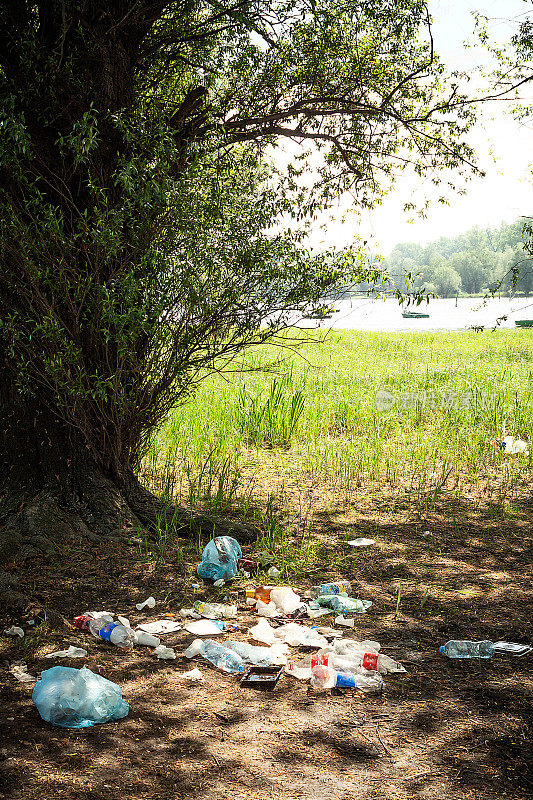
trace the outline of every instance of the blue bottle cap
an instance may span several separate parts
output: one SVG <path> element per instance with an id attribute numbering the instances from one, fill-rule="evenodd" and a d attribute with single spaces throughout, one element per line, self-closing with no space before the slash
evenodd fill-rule
<path id="1" fill-rule="evenodd" d="M 445 648 L 444 646 L 440 646 L 439 648 L 439 652 L 443 654 L 445 654 Z"/>

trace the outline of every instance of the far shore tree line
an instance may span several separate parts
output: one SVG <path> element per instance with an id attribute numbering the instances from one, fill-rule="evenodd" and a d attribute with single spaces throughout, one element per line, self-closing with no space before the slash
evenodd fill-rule
<path id="1" fill-rule="evenodd" d="M 503 223 L 499 228 L 486 228 L 474 227 L 458 237 L 443 237 L 424 246 L 416 243 L 399 243 L 384 261 L 384 267 L 396 285 L 403 286 L 407 276 L 412 276 L 409 289 L 426 293 L 431 292 L 443 298 L 491 293 L 507 296 L 529 296 L 533 294 L 533 259 L 528 251 L 524 235 L 524 220 L 519 220 L 510 224 Z"/>
<path id="2" fill-rule="evenodd" d="M 442 237 L 424 247 L 417 244 L 404 243 L 396 246 L 385 262 L 387 269 L 396 282 L 407 273 L 416 274 L 414 288 L 433 292 L 442 297 L 450 297 L 462 294 L 473 295 L 490 292 L 508 295 L 530 295 L 533 291 L 533 261 L 524 248 L 523 219 L 510 224 L 503 224 L 498 228 L 485 228 L 473 227 L 465 233 L 454 238 Z"/>

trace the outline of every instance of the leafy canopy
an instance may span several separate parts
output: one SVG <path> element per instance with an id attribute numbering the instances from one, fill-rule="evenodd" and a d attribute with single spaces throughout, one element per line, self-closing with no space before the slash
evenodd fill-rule
<path id="1" fill-rule="evenodd" d="M 207 370 L 218 368 L 246 345 L 275 335 L 297 313 L 355 281 L 375 282 L 379 274 L 352 251 L 312 257 L 301 245 L 306 223 L 344 191 L 353 191 L 360 205 L 373 203 L 407 164 L 433 178 L 471 164 L 472 153 L 464 139 L 473 115 L 435 57 L 427 8 L 421 0 L 285 0 L 276 4 L 255 0 L 0 0 L 0 360 L 2 367 L 0 394 L 44 408 L 105 468 L 117 474 L 138 459 L 148 436 L 173 403 L 183 399 Z M 280 140 L 291 143 L 288 166 L 277 170 L 271 154 Z"/>

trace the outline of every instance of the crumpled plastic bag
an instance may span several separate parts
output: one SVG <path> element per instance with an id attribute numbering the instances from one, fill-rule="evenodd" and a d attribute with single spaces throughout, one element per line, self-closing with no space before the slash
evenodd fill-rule
<path id="1" fill-rule="evenodd" d="M 197 574 L 205 580 L 213 582 L 223 579 L 224 581 L 233 579 L 236 575 L 238 570 L 238 562 L 242 555 L 242 551 L 238 542 L 233 537 L 225 536 L 220 537 L 216 537 L 207 544 L 202 554 L 202 560 L 197 569 Z"/>
<path id="2" fill-rule="evenodd" d="M 121 719 L 129 713 L 129 704 L 123 700 L 121 689 L 118 685 L 95 673 L 85 667 L 78 669 L 61 666 L 56 666 L 42 672 L 42 676 L 33 689 L 32 698 L 43 720 L 56 726 L 68 728 L 81 728 L 90 727 L 96 724 Z"/>

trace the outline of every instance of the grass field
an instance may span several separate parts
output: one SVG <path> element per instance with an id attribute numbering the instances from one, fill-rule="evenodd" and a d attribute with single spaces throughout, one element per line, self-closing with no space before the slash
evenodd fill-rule
<path id="1" fill-rule="evenodd" d="M 481 499 L 505 506 L 531 479 L 531 459 L 505 456 L 492 442 L 506 434 L 533 440 L 533 335 L 528 331 L 514 331 L 388 334 L 348 331 L 331 332 L 320 342 L 308 340 L 295 353 L 292 349 L 264 346 L 249 352 L 241 365 L 251 369 L 272 364 L 271 371 L 214 375 L 205 381 L 194 398 L 171 415 L 156 437 L 145 469 L 156 490 L 194 505 L 200 501 L 220 512 L 239 502 L 246 509 L 254 490 L 264 498 L 266 489 L 279 495 L 297 477 L 320 482 L 350 496 L 363 484 L 381 491 L 385 485 L 408 493 L 419 506 L 427 507 L 441 494 L 473 493 Z"/>

